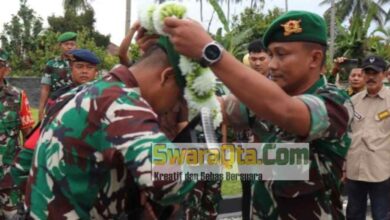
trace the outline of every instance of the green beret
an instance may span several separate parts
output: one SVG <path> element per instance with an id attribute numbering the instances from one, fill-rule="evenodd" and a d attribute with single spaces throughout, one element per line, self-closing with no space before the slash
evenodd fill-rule
<path id="1" fill-rule="evenodd" d="M 169 62 L 173 68 L 174 69 L 176 81 L 178 85 L 181 89 L 184 89 L 186 85 L 186 81 L 179 67 L 180 56 L 178 52 L 176 52 L 173 46 L 168 37 L 164 36 L 161 36 L 158 41 L 157 43 L 160 47 L 164 49 L 168 57 Z"/>
<path id="2" fill-rule="evenodd" d="M 74 32 L 66 32 L 62 34 L 58 37 L 57 41 L 60 43 L 72 40 L 75 40 L 77 36 L 78 35 Z"/>
<path id="3" fill-rule="evenodd" d="M 6 50 L 0 49 L 0 61 L 4 61 L 4 62 L 8 61 L 9 57 L 9 56 L 8 52 L 4 51 Z"/>
<path id="4" fill-rule="evenodd" d="M 268 47 L 271 42 L 297 42 L 295 41 L 310 42 L 316 43 L 327 46 L 327 27 L 324 19 L 320 16 L 316 14 L 310 12 L 304 11 L 289 11 L 276 19 L 272 23 L 268 28 L 265 33 L 263 37 L 263 42 L 265 47 Z"/>

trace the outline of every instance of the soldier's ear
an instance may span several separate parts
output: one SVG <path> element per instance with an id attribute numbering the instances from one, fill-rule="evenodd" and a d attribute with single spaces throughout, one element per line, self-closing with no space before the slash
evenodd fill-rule
<path id="1" fill-rule="evenodd" d="M 160 85 L 162 86 L 168 82 L 172 79 L 175 79 L 175 75 L 174 70 L 172 67 L 165 67 L 160 76 Z"/>
<path id="2" fill-rule="evenodd" d="M 322 66 L 322 62 L 325 55 L 322 50 L 318 49 L 312 49 L 310 55 L 311 55 L 311 59 L 310 66 L 312 68 L 317 68 Z"/>

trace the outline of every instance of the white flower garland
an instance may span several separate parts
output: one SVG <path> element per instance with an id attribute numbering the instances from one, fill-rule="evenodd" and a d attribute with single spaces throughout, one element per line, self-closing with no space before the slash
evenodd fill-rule
<path id="1" fill-rule="evenodd" d="M 146 6 L 146 10 L 141 10 L 139 13 L 139 17 L 140 25 L 150 32 L 151 33 L 155 33 L 156 31 L 154 28 L 153 19 L 152 19 L 154 11 L 155 11 L 156 7 L 157 6 L 153 4 L 147 7 Z"/>
<path id="2" fill-rule="evenodd" d="M 199 112 L 204 106 L 210 109 L 212 113 L 214 126 L 217 127 L 221 124 L 222 120 L 221 107 L 216 95 L 215 96 L 216 86 L 216 78 L 209 68 L 202 68 L 199 64 L 184 56 L 180 56 L 179 67 L 186 80 L 186 87 L 184 91 L 184 97 L 187 102 L 191 112 Z M 183 4 L 175 2 L 169 1 L 159 5 L 151 5 L 144 11 L 140 13 L 140 25 L 150 32 L 166 36 L 168 35 L 163 32 L 164 24 L 164 19 L 167 17 L 176 17 L 181 19 L 186 18 L 187 9 Z"/>
<path id="3" fill-rule="evenodd" d="M 168 17 L 176 17 L 180 19 L 186 18 L 187 9 L 183 4 L 175 2 L 169 1 L 167 1 L 157 6 L 156 10 L 154 11 L 152 19 L 154 24 L 154 28 L 158 34 L 165 36 L 167 36 L 167 34 L 163 31 L 164 25 L 164 19 Z"/>

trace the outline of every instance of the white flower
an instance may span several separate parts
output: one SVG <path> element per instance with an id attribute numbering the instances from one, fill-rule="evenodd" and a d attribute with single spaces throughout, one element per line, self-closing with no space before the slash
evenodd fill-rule
<path id="1" fill-rule="evenodd" d="M 179 67 L 181 71 L 183 76 L 187 75 L 189 73 L 193 72 L 196 66 L 196 64 L 186 57 L 181 55 L 180 58 L 179 63 Z"/>
<path id="2" fill-rule="evenodd" d="M 154 28 L 153 19 L 153 13 L 155 10 L 157 6 L 154 4 L 153 4 L 146 7 L 146 10 L 140 10 L 139 16 L 139 20 L 142 27 L 143 27 L 147 30 L 152 33 L 154 33 L 156 32 Z"/>
<path id="3" fill-rule="evenodd" d="M 181 19 L 186 17 L 187 9 L 183 4 L 177 2 L 167 1 L 157 7 L 153 14 L 153 21 L 154 27 L 157 33 L 161 35 L 167 36 L 167 34 L 163 32 L 164 24 L 164 19 L 168 17 L 176 17 L 180 19 Z"/>
<path id="4" fill-rule="evenodd" d="M 204 107 L 208 108 L 211 110 L 213 119 L 214 127 L 217 128 L 220 124 L 222 121 L 221 107 L 219 102 L 217 99 L 216 95 L 213 95 L 210 97 L 201 101 L 200 101 L 192 91 L 185 87 L 184 96 L 187 102 L 189 109 L 191 113 L 200 112 L 200 110 Z"/>
<path id="5" fill-rule="evenodd" d="M 193 88 L 197 94 L 201 96 L 206 94 L 213 90 L 213 93 L 216 86 L 216 78 L 212 72 L 208 68 L 206 69 L 202 69 L 202 72 L 200 76 L 196 77 L 192 85 L 191 86 L 192 90 Z"/>
<path id="6" fill-rule="evenodd" d="M 214 128 L 215 128 L 219 127 L 223 120 L 223 117 L 221 112 L 220 111 L 218 112 L 214 115 L 213 116 L 213 120 Z"/>

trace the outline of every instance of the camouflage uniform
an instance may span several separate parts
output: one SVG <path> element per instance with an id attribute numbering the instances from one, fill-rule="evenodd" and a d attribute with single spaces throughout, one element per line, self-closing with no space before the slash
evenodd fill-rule
<path id="1" fill-rule="evenodd" d="M 41 80 L 41 84 L 51 85 L 50 86 L 50 92 L 51 94 L 61 88 L 71 84 L 72 83 L 71 78 L 71 71 L 69 63 L 69 61 L 60 57 L 57 57 L 53 59 L 48 61 L 45 68 L 44 74 Z"/>
<path id="2" fill-rule="evenodd" d="M 19 202 L 20 204 L 21 194 L 17 187 L 5 177 L 9 173 L 11 164 L 14 159 L 16 154 L 19 150 L 20 142 L 20 130 L 32 127 L 34 123 L 31 114 L 26 94 L 22 91 L 10 85 L 5 80 L 5 85 L 0 90 L 0 169 L 1 188 L 0 193 L 0 204 L 1 209 L 0 218 L 8 218 L 16 213 L 16 206 Z"/>
<path id="3" fill-rule="evenodd" d="M 198 183 L 196 187 L 190 194 L 188 198 L 184 203 L 184 211 L 185 219 L 216 219 L 218 215 L 219 203 L 222 198 L 221 193 L 221 181 L 203 181 Z M 225 85 L 222 82 L 218 80 L 216 84 L 216 96 L 222 96 L 231 93 Z M 201 136 L 201 132 L 199 130 L 198 139 L 204 139 Z M 217 131 L 217 136 L 221 136 L 219 128 Z"/>
<path id="4" fill-rule="evenodd" d="M 314 85 L 303 94 L 298 96 L 307 106 L 310 112 L 311 118 L 311 127 L 308 137 L 302 138 L 284 131 L 269 122 L 262 121 L 250 115 L 250 111 L 241 105 L 236 105 L 233 111 L 228 112 L 229 121 L 234 121 L 234 123 L 241 126 L 245 123 L 248 123 L 252 129 L 260 138 L 264 143 L 271 142 L 279 143 L 282 142 L 309 142 L 310 146 L 310 177 L 309 181 L 258 181 L 253 183 L 254 191 L 252 206 L 252 214 L 254 219 L 343 219 L 342 206 L 340 198 L 340 190 L 342 171 L 342 166 L 351 141 L 349 137 L 350 125 L 353 113 L 353 108 L 350 100 L 346 93 L 340 90 L 336 86 L 326 83 L 325 77 L 321 77 Z"/>
<path id="5" fill-rule="evenodd" d="M 79 88 L 74 89 L 60 97 L 57 102 L 74 94 L 73 98 L 54 116 L 50 118 L 48 124 L 42 127 L 42 132 L 35 152 L 31 174 L 28 180 L 26 195 L 26 204 L 30 211 L 30 217 L 37 219 L 115 219 L 130 207 L 126 207 L 127 201 L 135 198 L 129 198 L 127 192 L 130 187 L 136 187 L 144 192 L 152 199 L 164 205 L 180 201 L 192 189 L 195 184 L 191 182 L 180 183 L 165 181 L 151 181 L 151 143 L 169 143 L 168 139 L 160 132 L 157 117 L 147 102 L 141 98 L 137 84 L 132 74 L 126 68 L 120 67 L 126 73 L 117 75 L 115 70 L 100 80 Z"/>

